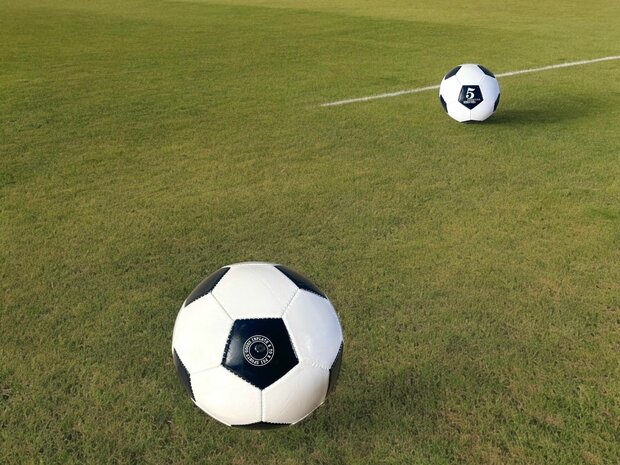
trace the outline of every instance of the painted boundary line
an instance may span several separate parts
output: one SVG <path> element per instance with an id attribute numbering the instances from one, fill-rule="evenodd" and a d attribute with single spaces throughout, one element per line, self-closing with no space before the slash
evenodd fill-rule
<path id="1" fill-rule="evenodd" d="M 354 103 L 365 102 L 373 100 L 400 96 L 402 95 L 418 93 L 432 90 L 439 89 L 440 85 L 433 85 L 424 87 L 381 94 L 363 97 L 337 101 L 320 104 L 321 107 L 337 106 Z M 496 74 L 497 78 L 537 72 L 561 68 L 583 65 L 607 61 L 619 60 L 620 56 L 609 56 L 595 59 L 576 61 L 557 64 L 536 68 L 531 68 L 520 70 L 507 72 Z"/>

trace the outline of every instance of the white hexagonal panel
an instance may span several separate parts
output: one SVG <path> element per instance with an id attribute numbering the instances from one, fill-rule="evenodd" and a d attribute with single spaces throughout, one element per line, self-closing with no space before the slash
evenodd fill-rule
<path id="1" fill-rule="evenodd" d="M 262 400 L 261 391 L 221 366 L 195 374 L 191 376 L 191 385 L 196 405 L 217 420 L 228 425 L 243 425 L 260 422 L 262 415 Z"/>
<path id="2" fill-rule="evenodd" d="M 440 85 L 440 95 L 442 95 L 445 101 L 448 102 L 457 101 L 459 93 L 462 86 L 454 76 L 442 81 Z"/>
<path id="3" fill-rule="evenodd" d="M 468 108 L 459 103 L 458 99 L 462 86 L 454 76 L 442 81 L 440 88 L 440 93 L 447 105 L 447 111 L 450 116 L 459 122 L 468 121 L 471 114 Z"/>
<path id="4" fill-rule="evenodd" d="M 471 110 L 471 120 L 478 121 L 484 121 L 493 114 L 493 105 L 494 101 L 483 100 L 481 103 Z"/>
<path id="5" fill-rule="evenodd" d="M 469 109 L 462 105 L 457 101 L 453 101 L 447 104 L 448 108 L 448 112 L 451 117 L 459 122 L 463 122 L 471 120 L 471 112 Z"/>
<path id="6" fill-rule="evenodd" d="M 484 121 L 494 113 L 494 108 L 495 102 L 500 92 L 499 85 L 496 79 L 486 74 L 480 83 L 480 87 L 483 97 L 483 101 L 473 109 L 471 111 L 471 119 L 478 121 Z"/>
<path id="7" fill-rule="evenodd" d="M 500 92 L 499 84 L 496 78 L 487 75 L 486 74 L 480 84 L 484 99 L 494 102 L 496 98 Z"/>
<path id="8" fill-rule="evenodd" d="M 233 319 L 262 318 L 279 318 L 298 289 L 296 285 L 271 264 L 259 263 L 243 263 L 233 265 L 216 286 L 212 293 Z"/>
<path id="9" fill-rule="evenodd" d="M 284 321 L 298 358 L 301 363 L 306 362 L 330 369 L 336 357 L 343 339 L 342 329 L 336 313 L 330 301 L 313 293 L 301 289 L 295 296 L 288 309 L 283 316 Z"/>
<path id="10" fill-rule="evenodd" d="M 327 391 L 329 379 L 329 370 L 306 364 L 299 364 L 283 377 L 263 391 L 263 421 L 275 423 L 295 423 L 303 419 L 324 402 Z"/>
<path id="11" fill-rule="evenodd" d="M 462 85 L 478 85 L 482 80 L 485 75 L 483 71 L 475 64 L 463 64 L 455 76 Z"/>
<path id="12" fill-rule="evenodd" d="M 174 327 L 172 345 L 188 372 L 193 373 L 218 366 L 222 360 L 227 338 L 233 323 L 222 307 L 209 294 L 180 309 Z"/>

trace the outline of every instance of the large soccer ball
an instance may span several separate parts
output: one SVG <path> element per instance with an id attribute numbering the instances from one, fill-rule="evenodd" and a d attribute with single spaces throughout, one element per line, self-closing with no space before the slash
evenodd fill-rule
<path id="1" fill-rule="evenodd" d="M 499 84 L 493 73 L 482 65 L 474 64 L 463 64 L 456 67 L 447 73 L 440 84 L 439 97 L 441 104 L 450 117 L 460 122 L 483 121 L 490 117 L 497 109 L 500 98 L 500 91 Z"/>
<path id="2" fill-rule="evenodd" d="M 337 314 L 325 294 L 307 278 L 286 266 L 264 263 L 241 263 L 224 267 L 204 279 L 186 299 L 178 314 L 174 328 L 172 342 L 173 359 L 180 379 L 194 403 L 207 414 L 227 425 L 254 428 L 269 428 L 297 423 L 322 404 L 334 388 L 339 371 L 343 348 L 343 335 Z"/>

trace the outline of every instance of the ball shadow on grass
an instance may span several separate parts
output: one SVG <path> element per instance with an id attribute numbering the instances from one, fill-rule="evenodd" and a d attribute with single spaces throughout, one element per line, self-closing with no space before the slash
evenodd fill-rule
<path id="1" fill-rule="evenodd" d="M 432 379 L 434 371 L 409 367 L 404 369 L 400 366 L 371 375 L 361 372 L 347 374 L 348 381 L 343 383 L 334 397 L 329 400 L 324 413 L 312 426 L 320 431 L 326 431 L 331 438 L 341 438 L 337 443 L 347 445 L 348 451 L 340 450 L 334 455 L 343 457 L 347 455 L 360 458 L 375 455 L 383 455 L 383 449 L 391 444 L 403 442 L 413 445 L 415 438 L 434 429 L 440 414 L 440 380 Z"/>
<path id="2" fill-rule="evenodd" d="M 544 99 L 533 100 L 528 98 L 520 101 L 513 96 L 511 101 L 507 102 L 504 107 L 501 103 L 497 112 L 483 124 L 509 124 L 515 126 L 535 124 L 552 124 L 583 119 L 588 119 L 593 115 L 605 110 L 608 104 L 602 96 L 588 94 L 570 95 L 553 94 Z"/>

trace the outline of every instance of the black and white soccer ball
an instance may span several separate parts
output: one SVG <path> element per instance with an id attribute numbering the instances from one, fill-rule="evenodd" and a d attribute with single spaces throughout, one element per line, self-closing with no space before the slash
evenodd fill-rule
<path id="1" fill-rule="evenodd" d="M 474 64 L 462 64 L 449 71 L 444 77 L 440 85 L 439 98 L 444 109 L 450 117 L 460 122 L 483 121 L 490 117 L 498 108 L 500 97 L 500 89 L 499 84 L 493 73 L 482 65 Z"/>
<path id="2" fill-rule="evenodd" d="M 268 428 L 293 424 L 302 420 L 325 401 L 326 397 L 334 388 L 339 372 L 343 349 L 343 334 L 337 314 L 325 294 L 307 278 L 288 267 L 266 263 L 251 262 L 230 265 L 220 269 L 203 280 L 186 299 L 178 314 L 173 331 L 172 345 L 173 359 L 180 379 L 195 404 L 210 416 L 227 425 L 254 428 Z"/>

